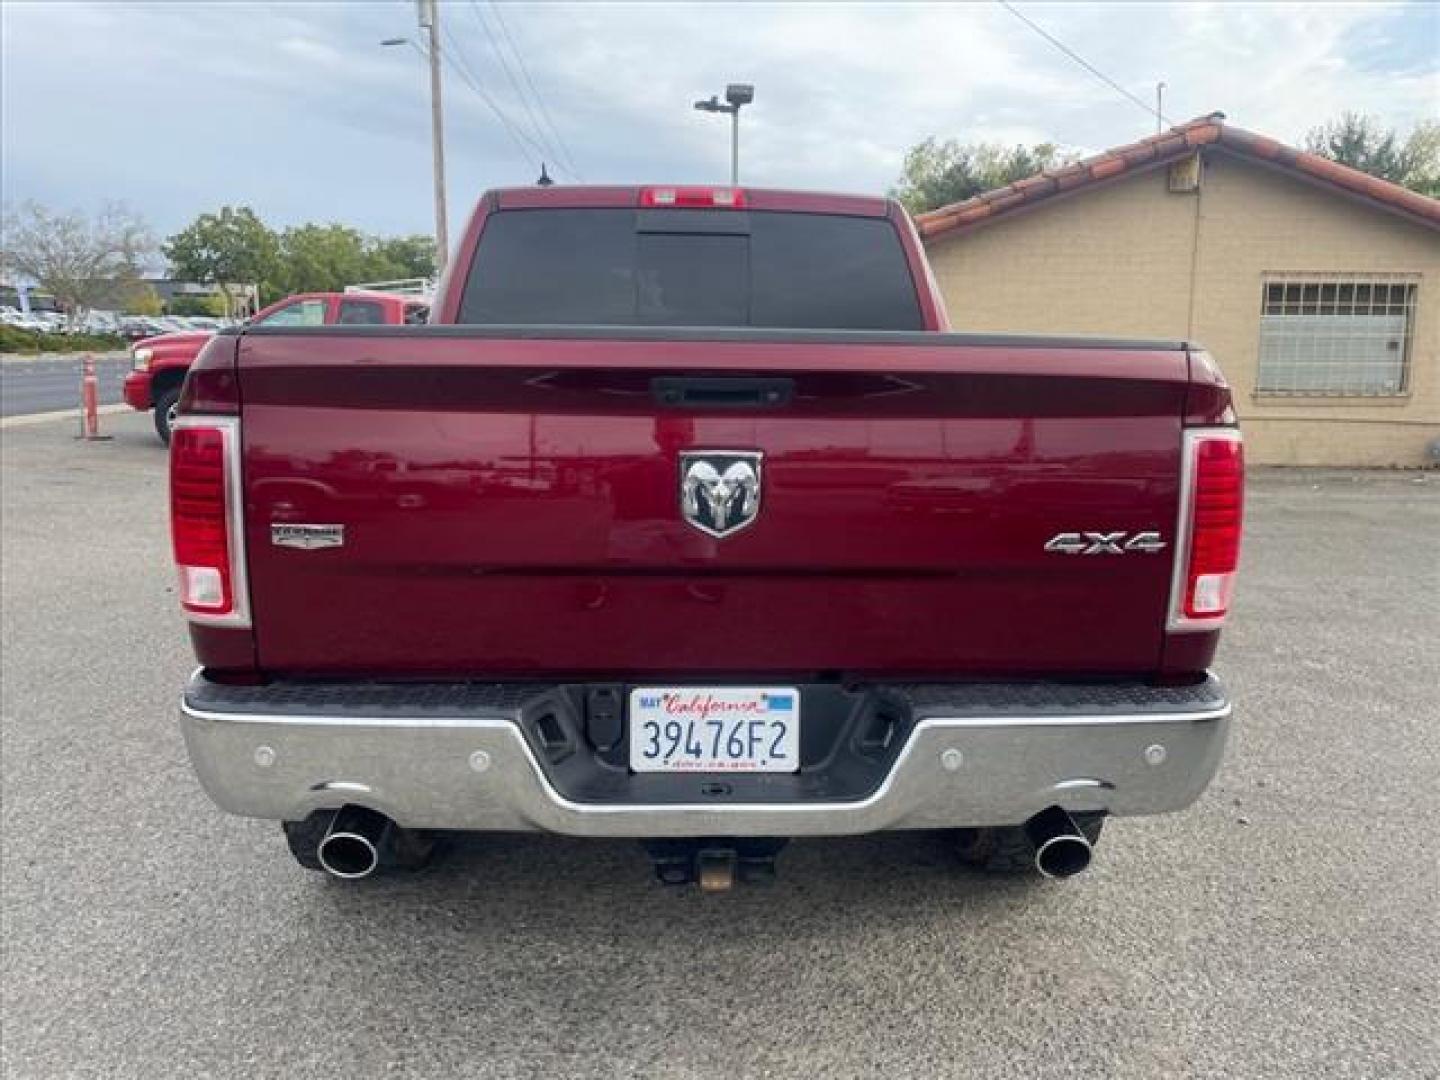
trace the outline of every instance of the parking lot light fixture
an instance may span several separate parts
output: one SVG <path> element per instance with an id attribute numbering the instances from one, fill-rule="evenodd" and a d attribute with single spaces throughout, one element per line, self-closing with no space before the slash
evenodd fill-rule
<path id="1" fill-rule="evenodd" d="M 730 114 L 731 119 L 731 186 L 738 185 L 739 131 L 739 114 L 742 107 L 753 102 L 754 96 L 754 88 L 752 84 L 728 84 L 726 90 L 726 100 L 723 104 L 715 94 L 708 99 L 696 101 L 693 107 L 699 111 Z"/>

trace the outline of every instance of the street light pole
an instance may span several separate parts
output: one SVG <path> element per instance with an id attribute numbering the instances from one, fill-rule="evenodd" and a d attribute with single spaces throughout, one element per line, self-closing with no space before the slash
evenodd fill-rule
<path id="1" fill-rule="evenodd" d="M 435 215 L 436 263 L 437 274 L 444 272 L 448 255 L 448 235 L 443 138 L 443 119 L 441 89 L 440 54 L 438 34 L 438 6 L 435 0 L 416 0 L 420 28 L 426 32 L 428 48 L 423 48 L 410 38 L 393 38 L 380 41 L 381 46 L 410 45 L 428 61 L 430 81 L 432 133 L 432 157 Z"/>
<path id="2" fill-rule="evenodd" d="M 696 101 L 694 105 L 695 110 L 717 113 L 729 113 L 731 120 L 731 185 L 739 185 L 739 115 L 741 107 L 752 103 L 754 98 L 754 86 L 749 84 L 729 84 L 726 91 L 726 104 L 721 103 L 717 95 L 712 95 L 711 99 Z"/>
<path id="3" fill-rule="evenodd" d="M 416 0 L 420 27 L 428 31 L 428 50 L 431 102 L 433 174 L 436 229 L 436 260 L 437 274 L 443 274 L 448 256 L 448 227 L 446 201 L 443 134 L 442 91 L 438 29 L 438 6 L 435 0 Z"/>

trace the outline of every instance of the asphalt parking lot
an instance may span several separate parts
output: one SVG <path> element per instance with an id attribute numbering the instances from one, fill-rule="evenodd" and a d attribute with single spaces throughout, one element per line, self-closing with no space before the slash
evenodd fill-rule
<path id="1" fill-rule="evenodd" d="M 52 355 L 37 357 L 7 356 L 0 360 L 0 417 L 79 408 L 82 359 L 80 354 L 62 356 Z M 99 402 L 102 406 L 122 401 L 122 381 L 132 366 L 127 354 L 96 354 L 96 369 Z"/>
<path id="2" fill-rule="evenodd" d="M 164 457 L 145 415 L 105 417 L 111 443 L 77 443 L 63 422 L 0 432 L 3 510 L 3 802 L 3 1070 L 5 1077 L 532 1076 L 657 1077 L 1434 1077 L 1440 1074 L 1440 782 L 1440 709 L 1436 703 L 1440 618 L 1440 474 L 1265 473 L 1254 478 L 1241 603 L 1218 665 L 1239 706 L 1228 760 L 1211 792 L 1182 816 L 1111 822 L 1091 872 L 1066 883 L 995 881 L 957 869 L 935 836 L 890 836 L 792 844 L 776 885 L 717 897 L 661 889 L 633 845 L 515 836 L 476 841 L 426 873 L 347 886 L 296 868 L 274 824 L 224 817 L 192 778 L 173 714 L 192 658 L 173 600 L 166 539 Z"/>

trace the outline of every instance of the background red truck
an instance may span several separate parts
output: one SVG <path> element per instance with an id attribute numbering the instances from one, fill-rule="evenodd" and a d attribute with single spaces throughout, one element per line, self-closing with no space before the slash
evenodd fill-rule
<path id="1" fill-rule="evenodd" d="M 900 829 L 948 829 L 970 863 L 1065 876 L 1085 868 L 1105 817 L 1178 811 L 1204 791 L 1220 761 L 1232 706 L 1209 668 L 1234 587 L 1241 525 L 1242 453 L 1228 388 L 1205 351 L 1185 342 L 951 334 L 908 216 L 888 199 L 731 189 L 558 188 L 496 191 L 480 200 L 425 326 L 253 325 L 208 343 L 186 382 L 171 452 L 173 532 L 181 598 L 202 668 L 185 690 L 181 720 L 193 764 L 212 799 L 234 813 L 280 820 L 298 861 L 345 878 L 422 862 L 442 832 L 529 830 L 645 840 L 661 880 L 717 887 L 767 871 L 783 838 Z"/>
<path id="2" fill-rule="evenodd" d="M 163 334 L 139 340 L 131 348 L 133 367 L 123 383 L 124 401 L 136 410 L 153 411 L 156 430 L 162 441 L 168 443 L 181 387 L 191 364 L 214 333 L 200 331 Z M 394 325 L 423 322 L 429 311 L 429 301 L 414 297 L 362 290 L 339 293 L 303 293 L 288 297 L 260 311 L 247 325 L 300 326 L 335 325 Z"/>

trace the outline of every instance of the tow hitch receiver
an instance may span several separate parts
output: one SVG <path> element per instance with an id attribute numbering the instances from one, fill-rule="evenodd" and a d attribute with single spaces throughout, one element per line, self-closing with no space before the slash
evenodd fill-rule
<path id="1" fill-rule="evenodd" d="M 662 839 L 642 841 L 642 845 L 651 859 L 657 878 L 664 885 L 681 886 L 697 883 L 705 893 L 729 892 L 737 880 L 744 883 L 769 883 L 775 879 L 775 859 L 789 838 L 766 838 L 726 838 Z"/>

